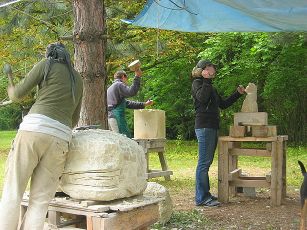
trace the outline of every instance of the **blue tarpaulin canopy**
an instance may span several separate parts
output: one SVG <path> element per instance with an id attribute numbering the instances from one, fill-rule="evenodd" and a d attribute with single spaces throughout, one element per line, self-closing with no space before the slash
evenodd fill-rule
<path id="1" fill-rule="evenodd" d="M 307 31 L 307 0 L 149 0 L 139 15 L 134 20 L 122 20 L 136 26 L 188 32 L 254 32 L 258 31 L 265 32 L 296 31 Z"/>

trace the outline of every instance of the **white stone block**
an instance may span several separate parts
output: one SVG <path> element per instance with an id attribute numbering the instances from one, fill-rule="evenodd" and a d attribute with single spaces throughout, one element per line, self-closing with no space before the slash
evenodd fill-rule
<path id="1" fill-rule="evenodd" d="M 259 112 L 253 113 L 245 112 L 241 112 L 239 113 L 235 113 L 234 116 L 234 125 L 244 125 L 248 126 L 255 125 L 268 125 L 268 114 L 265 112 Z"/>
<path id="2" fill-rule="evenodd" d="M 73 198 L 78 199 L 94 200 L 107 201 L 141 194 L 146 188 L 147 183 L 146 179 L 146 163 L 144 151 L 136 142 L 123 135 L 107 130 L 94 129 L 96 130 L 83 130 L 74 132 L 63 175 L 61 179 L 61 186 L 62 190 Z"/>
<path id="3" fill-rule="evenodd" d="M 142 110 L 134 110 L 134 138 L 137 139 L 158 139 L 165 138 L 166 134 L 165 125 L 165 111 L 161 110 L 151 109 L 144 109 Z"/>

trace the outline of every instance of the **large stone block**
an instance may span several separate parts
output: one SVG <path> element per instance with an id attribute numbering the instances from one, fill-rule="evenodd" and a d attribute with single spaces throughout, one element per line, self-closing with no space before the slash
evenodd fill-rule
<path id="1" fill-rule="evenodd" d="M 137 139 L 160 139 L 165 138 L 166 134 L 165 125 L 165 111 L 161 110 L 148 109 L 144 109 L 142 110 L 134 110 L 134 138 Z"/>
<path id="2" fill-rule="evenodd" d="M 248 126 L 257 125 L 268 125 L 268 114 L 265 112 L 259 112 L 253 113 L 245 112 L 241 112 L 239 113 L 235 113 L 234 116 L 234 125 L 244 125 Z"/>
<path id="3" fill-rule="evenodd" d="M 234 125 L 236 126 L 230 126 L 229 132 L 229 136 L 234 137 L 243 137 L 245 136 L 246 128 L 245 126 L 240 126 Z"/>
<path id="4" fill-rule="evenodd" d="M 61 186 L 62 190 L 73 198 L 78 199 L 98 200 L 107 201 L 141 194 L 146 188 L 147 183 L 146 178 L 146 164 L 144 150 L 134 141 L 120 134 L 107 130 L 102 130 L 96 129 L 94 130 L 84 130 L 74 132 L 70 150 L 68 155 L 64 173 L 61 179 Z"/>

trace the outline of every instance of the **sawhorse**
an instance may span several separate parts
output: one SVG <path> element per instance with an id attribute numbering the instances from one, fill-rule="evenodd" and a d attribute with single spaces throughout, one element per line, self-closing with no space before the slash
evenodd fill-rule
<path id="1" fill-rule="evenodd" d="M 169 171 L 167 163 L 164 153 L 165 153 L 165 144 L 166 140 L 164 139 L 134 139 L 139 145 L 143 147 L 144 150 L 147 163 L 147 175 L 148 179 L 156 177 L 160 177 L 164 176 L 165 180 L 170 180 L 170 175 L 173 175 L 173 173 L 170 169 Z M 152 152 L 158 153 L 159 158 L 162 170 L 150 170 L 149 167 L 149 153 L 153 153 Z"/>

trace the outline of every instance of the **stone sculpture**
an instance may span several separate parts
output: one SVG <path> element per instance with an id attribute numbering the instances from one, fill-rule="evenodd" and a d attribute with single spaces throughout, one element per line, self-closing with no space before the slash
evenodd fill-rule
<path id="1" fill-rule="evenodd" d="M 64 173 L 61 179 L 61 189 L 73 198 L 91 200 L 108 201 L 140 194 L 145 190 L 147 185 L 146 176 L 146 164 L 144 150 L 135 141 L 117 133 L 107 130 L 94 129 L 90 130 L 82 130 L 74 132 L 70 150 L 68 155 Z"/>
<path id="2" fill-rule="evenodd" d="M 257 86 L 253 83 L 249 83 L 245 90 L 246 94 L 247 93 L 246 97 L 243 102 L 242 109 L 241 107 L 241 112 L 258 112 L 257 97 Z"/>

